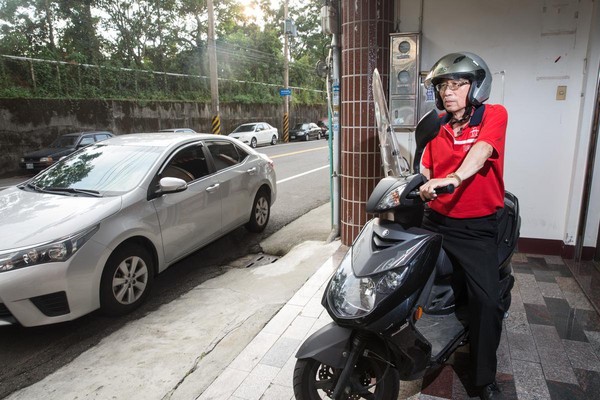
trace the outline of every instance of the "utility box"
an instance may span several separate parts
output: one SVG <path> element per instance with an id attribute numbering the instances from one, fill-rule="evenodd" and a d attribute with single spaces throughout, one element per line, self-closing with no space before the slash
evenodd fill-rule
<path id="1" fill-rule="evenodd" d="M 394 33 L 390 35 L 390 65 L 389 92 L 389 104 L 391 123 L 392 127 L 396 130 L 414 130 L 415 126 L 418 121 L 418 113 L 419 95 L 421 90 L 420 83 L 420 33 Z"/>

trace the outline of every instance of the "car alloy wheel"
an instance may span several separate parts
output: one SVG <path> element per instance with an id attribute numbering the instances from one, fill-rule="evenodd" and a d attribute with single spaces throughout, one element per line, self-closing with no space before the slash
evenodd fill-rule
<path id="1" fill-rule="evenodd" d="M 264 230 L 269 220 L 270 214 L 270 197 L 266 189 L 261 189 L 257 194 L 254 200 L 249 221 L 246 225 L 246 227 L 249 231 L 258 233 Z"/>
<path id="2" fill-rule="evenodd" d="M 308 132 L 306 132 L 305 137 L 305 141 L 309 141 L 310 137 L 308 136 L 310 136 Z"/>
<path id="3" fill-rule="evenodd" d="M 106 263 L 102 276 L 100 291 L 100 298 L 101 308 L 104 313 L 110 315 L 122 315 L 130 312 L 142 304 L 151 289 L 153 281 L 153 262 L 151 256 L 145 248 L 137 244 L 125 244 L 115 250 Z"/>
<path id="4" fill-rule="evenodd" d="M 272 136 L 271 145 L 276 145 L 277 141 L 277 136 L 275 135 Z"/>
<path id="5" fill-rule="evenodd" d="M 251 143 L 250 144 L 252 148 L 256 148 L 257 146 L 257 139 L 253 137 L 251 140 Z"/>

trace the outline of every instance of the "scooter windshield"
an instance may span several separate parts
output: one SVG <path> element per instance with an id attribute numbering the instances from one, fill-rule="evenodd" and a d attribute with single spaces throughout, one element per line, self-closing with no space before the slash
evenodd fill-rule
<path id="1" fill-rule="evenodd" d="M 379 72 L 375 69 L 372 76 L 373 97 L 375 109 L 375 115 L 380 145 L 380 150 L 385 176 L 395 176 L 397 177 L 405 175 L 410 172 L 407 161 L 401 157 L 400 149 L 390 123 L 390 116 L 385 97 L 383 86 Z"/>

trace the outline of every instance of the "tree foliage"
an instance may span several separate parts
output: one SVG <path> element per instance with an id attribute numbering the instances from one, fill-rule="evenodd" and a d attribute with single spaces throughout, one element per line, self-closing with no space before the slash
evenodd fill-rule
<path id="1" fill-rule="evenodd" d="M 204 100 L 210 98 L 207 44 L 207 13 L 205 0 L 60 0 L 0 0 L 0 96 L 116 98 L 147 98 Z M 257 0 L 253 2 L 263 13 L 262 23 L 258 24 L 246 14 L 238 0 L 215 0 L 216 40 L 220 94 L 223 101 L 264 102 L 279 102 L 278 89 L 283 83 L 283 7 L 272 9 L 270 0 Z M 290 86 L 302 88 L 301 95 L 292 100 L 306 102 L 324 102 L 323 81 L 315 76 L 313 67 L 318 59 L 325 59 L 329 38 L 320 33 L 319 18 L 320 0 L 309 0 L 290 7 L 290 17 L 295 19 L 299 35 L 291 40 Z"/>

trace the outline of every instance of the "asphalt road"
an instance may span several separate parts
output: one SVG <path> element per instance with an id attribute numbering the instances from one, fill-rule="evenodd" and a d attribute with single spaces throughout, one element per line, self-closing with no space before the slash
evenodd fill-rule
<path id="1" fill-rule="evenodd" d="M 136 320 L 152 312 L 162 305 L 171 302 L 203 282 L 222 274 L 232 267 L 227 265 L 232 261 L 251 254 L 259 254 L 262 250 L 259 245 L 262 240 L 304 214 L 330 200 L 328 148 L 325 140 L 262 147 L 257 150 L 268 155 L 274 160 L 277 177 L 278 197 L 271 211 L 271 219 L 266 230 L 260 234 L 249 233 L 243 228 L 238 229 L 172 266 L 157 278 L 151 299 L 133 313 L 119 318 L 107 318 L 96 312 L 70 322 L 42 327 L 26 328 L 18 326 L 0 327 L 0 359 L 3 367 L 0 371 L 0 399 L 17 390 L 38 381 L 71 361 L 84 351 L 97 344 L 106 336 L 124 326 L 127 322 Z M 0 189 L 8 184 L 15 184 L 28 178 L 0 179 Z"/>

